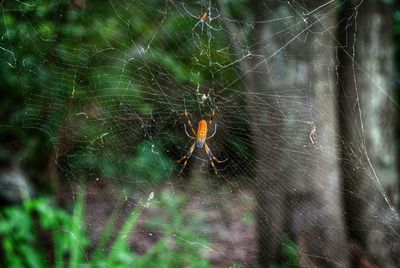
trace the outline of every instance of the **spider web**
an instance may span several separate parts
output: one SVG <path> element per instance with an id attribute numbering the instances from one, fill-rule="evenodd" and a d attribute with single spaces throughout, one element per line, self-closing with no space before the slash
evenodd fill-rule
<path id="1" fill-rule="evenodd" d="M 281 157 L 287 160 L 281 168 L 296 168 L 302 178 L 309 176 L 309 165 L 318 167 L 318 161 L 307 151 L 299 158 L 301 148 L 315 147 L 328 153 L 339 149 L 325 147 L 319 143 L 319 136 L 317 103 L 311 98 L 311 85 L 304 87 L 303 78 L 307 76 L 307 67 L 299 65 L 287 73 L 295 73 L 299 78 L 285 78 L 283 71 L 293 58 L 291 47 L 322 33 L 311 30 L 317 24 L 323 24 L 326 17 L 341 8 L 328 1 L 309 11 L 301 1 L 289 1 L 278 13 L 263 21 L 254 21 L 247 1 L 114 1 L 104 2 L 88 1 L 83 9 L 74 9 L 65 1 L 53 1 L 47 10 L 41 10 L 41 3 L 34 1 L 19 1 L 13 5 L 2 3 L 3 23 L 5 27 L 1 47 L 3 61 L 7 63 L 10 69 L 20 74 L 26 97 L 25 101 L 27 108 L 23 117 L 23 128 L 45 132 L 55 148 L 51 157 L 60 174 L 59 179 L 63 189 L 71 189 L 85 181 L 88 193 L 87 218 L 92 236 L 97 239 L 110 214 L 117 210 L 122 219 L 128 209 L 120 209 L 118 204 L 122 200 L 128 204 L 148 207 L 136 231 L 135 248 L 143 254 L 162 235 L 176 236 L 189 246 L 197 249 L 214 263 L 223 266 L 239 264 L 255 265 L 258 252 L 255 215 L 256 199 L 253 189 L 256 185 L 257 165 L 255 146 L 261 147 L 270 163 Z M 200 226 L 200 234 L 210 242 L 189 241 L 177 232 L 166 234 L 145 228 L 146 220 L 158 214 L 168 217 L 161 199 L 171 199 L 183 195 L 187 201 L 178 211 L 189 219 L 186 224 L 195 231 Z M 211 109 L 215 110 L 214 122 L 218 125 L 216 136 L 206 141 L 214 156 L 228 161 L 216 165 L 218 176 L 214 175 L 204 149 L 196 148 L 181 177 L 179 172 L 183 165 L 175 162 L 186 154 L 193 143 L 185 134 L 185 108 L 196 131 L 197 121 L 209 118 Z M 267 67 L 264 75 L 270 82 L 274 91 L 248 92 L 247 83 L 250 74 L 241 72 L 240 65 L 255 58 L 262 58 Z M 357 122 L 362 155 L 367 157 L 368 167 L 364 166 L 371 191 L 378 190 L 393 214 L 397 213 L 368 157 L 362 123 Z M 28 47 L 17 47 L 10 41 L 16 29 L 8 27 L 7 15 L 26 22 Z M 286 144 L 277 144 L 273 150 L 265 143 L 277 119 L 282 117 L 296 127 L 282 127 L 281 138 Z M 265 33 L 264 44 L 254 44 L 245 37 L 255 24 L 269 24 L 274 31 Z M 270 100 L 276 100 L 278 109 L 264 118 L 266 125 L 254 123 L 253 119 L 262 116 L 261 110 L 269 108 Z M 319 66 L 333 78 L 337 71 L 334 58 L 324 66 Z M 282 186 L 294 191 L 307 187 L 307 183 L 302 180 Z M 321 39 L 320 45 L 328 50 L 340 45 L 338 40 L 327 44 Z M 241 30 L 232 35 L 228 27 L 233 24 Z M 358 120 L 362 110 L 359 105 L 352 115 Z M 254 54 L 254 49 L 261 46 L 266 55 Z M 331 81 L 324 88 L 331 91 L 337 81 Z M 285 174 L 279 179 L 290 181 L 293 175 Z M 33 51 L 36 59 L 28 58 L 28 50 Z M 362 163 L 361 155 L 354 153 L 354 158 Z M 268 175 L 273 170 L 267 167 L 263 172 Z M 260 135 L 253 136 L 253 132 L 265 134 L 265 139 Z M 322 176 L 321 166 L 314 171 Z M 314 217 L 311 210 L 306 212 L 310 218 Z M 40 15 L 43 19 L 38 25 L 36 20 Z M 336 137 L 334 133 L 325 134 L 330 138 Z M 310 57 L 312 52 L 306 51 L 305 58 Z M 249 71 L 258 72 L 257 65 Z M 294 209 L 297 204 L 293 201 L 290 206 Z M 327 182 L 319 187 L 330 187 Z M 335 122 L 335 131 L 341 127 Z M 235 45 L 242 45 L 236 52 Z M 357 16 L 356 8 L 351 16 Z M 36 84 L 30 83 L 35 76 Z M 206 14 L 204 22 L 199 19 Z M 287 84 L 280 82 L 287 79 Z"/>

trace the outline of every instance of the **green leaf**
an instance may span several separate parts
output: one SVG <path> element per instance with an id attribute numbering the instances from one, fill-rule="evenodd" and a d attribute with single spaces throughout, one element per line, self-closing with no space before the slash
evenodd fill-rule
<path id="1" fill-rule="evenodd" d="M 74 208 L 74 212 L 72 220 L 72 228 L 70 234 L 71 247 L 70 250 L 70 268 L 76 268 L 80 267 L 84 260 L 85 253 L 85 249 L 87 244 L 84 238 L 85 223 L 84 220 L 84 211 L 85 201 L 84 197 L 85 193 L 84 189 L 79 188 L 77 195 L 77 200 Z"/>
<path id="2" fill-rule="evenodd" d="M 122 260 L 120 259 L 119 258 L 119 252 L 124 251 L 128 246 L 127 242 L 131 233 L 140 217 L 143 208 L 142 206 L 138 206 L 131 214 L 129 218 L 127 219 L 120 232 L 111 248 L 109 255 L 107 257 L 107 267 L 113 267 L 113 264 L 117 263 Z"/>

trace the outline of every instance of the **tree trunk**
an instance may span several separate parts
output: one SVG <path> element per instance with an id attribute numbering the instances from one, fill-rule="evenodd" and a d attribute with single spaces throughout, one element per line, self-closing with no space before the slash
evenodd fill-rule
<path id="1" fill-rule="evenodd" d="M 367 0 L 352 6 L 347 6 L 344 10 L 342 16 L 344 20 L 340 27 L 341 45 L 345 48 L 340 52 L 341 65 L 341 118 L 343 133 L 343 163 L 345 183 L 347 222 L 350 229 L 350 236 L 365 247 L 369 256 L 380 267 L 396 267 L 400 262 L 400 239 L 398 234 L 400 229 L 400 222 L 396 212 L 399 202 L 399 194 L 398 173 L 396 167 L 394 125 L 395 102 L 393 93 L 394 71 L 394 63 L 392 29 L 393 22 L 391 6 L 387 5 L 380 1 Z"/>
<path id="2" fill-rule="evenodd" d="M 299 6 L 295 7 L 285 2 L 255 1 L 251 1 L 256 21 L 263 22 L 255 24 L 251 42 L 253 55 L 249 67 L 246 83 L 248 90 L 248 109 L 251 115 L 254 144 L 256 149 L 258 186 L 257 191 L 257 216 L 260 256 L 260 263 L 266 267 L 280 258 L 280 249 L 286 232 L 291 232 L 300 247 L 300 258 L 303 266 L 326 267 L 344 267 L 348 265 L 347 246 L 341 200 L 341 184 L 336 129 L 337 125 L 336 102 L 337 97 L 335 40 L 336 10 L 334 3 L 324 5 L 327 1 L 307 1 L 306 10 L 298 11 Z M 280 18 L 290 18 L 276 22 L 272 20 Z"/>

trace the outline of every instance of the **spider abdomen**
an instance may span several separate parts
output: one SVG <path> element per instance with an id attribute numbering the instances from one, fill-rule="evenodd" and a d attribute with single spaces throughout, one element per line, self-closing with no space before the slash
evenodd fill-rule
<path id="1" fill-rule="evenodd" d="M 197 133 L 196 142 L 196 146 L 199 148 L 203 148 L 206 139 L 207 133 L 207 124 L 206 120 L 202 119 L 204 120 L 199 121 Z"/>

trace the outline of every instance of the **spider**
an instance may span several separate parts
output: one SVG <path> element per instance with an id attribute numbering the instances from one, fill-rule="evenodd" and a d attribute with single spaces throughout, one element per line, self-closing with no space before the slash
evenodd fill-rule
<path id="1" fill-rule="evenodd" d="M 210 118 L 208 122 L 204 119 L 199 121 L 198 125 L 197 134 L 193 128 L 193 125 L 190 119 L 185 108 L 184 113 L 187 119 L 188 124 L 193 135 L 193 136 L 188 133 L 186 124 L 184 124 L 184 129 L 187 136 L 191 139 L 196 140 L 190 148 L 186 155 L 184 155 L 181 159 L 176 162 L 179 163 L 185 160 L 182 168 L 179 174 L 182 174 L 184 169 L 185 168 L 190 157 L 191 157 L 195 147 L 199 148 L 203 148 L 203 146 L 212 167 L 216 175 L 219 175 L 216 168 L 214 162 L 221 163 L 225 162 L 228 159 L 222 160 L 224 161 L 219 160 L 215 157 L 213 155 L 206 142 L 206 140 L 212 138 L 216 134 L 217 128 L 217 123 L 214 124 L 214 131 L 211 136 L 207 137 L 208 130 L 212 123 L 215 112 L 216 111 L 212 110 Z"/>
<path id="2" fill-rule="evenodd" d="M 215 17 L 211 17 L 211 8 L 212 7 L 208 8 L 208 12 L 205 12 L 199 16 L 196 16 L 194 15 L 186 9 L 187 8 L 183 5 L 184 8 L 187 13 L 192 17 L 196 19 L 198 19 L 198 21 L 194 26 L 192 29 L 192 32 L 200 23 L 201 25 L 202 32 L 204 29 L 204 25 L 207 25 L 210 29 L 217 30 L 221 30 L 216 28 L 215 28 L 210 25 L 211 21 L 221 16 L 219 15 Z M 207 21 L 207 20 L 210 22 L 209 24 Z"/>

